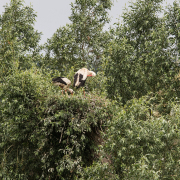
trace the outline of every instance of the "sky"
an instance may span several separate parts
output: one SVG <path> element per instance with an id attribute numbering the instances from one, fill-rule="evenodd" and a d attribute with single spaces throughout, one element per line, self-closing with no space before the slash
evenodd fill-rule
<path id="1" fill-rule="evenodd" d="M 33 8 L 37 15 L 35 26 L 35 29 L 39 31 L 37 32 L 41 32 L 44 34 L 41 36 L 41 40 L 40 43 L 42 44 L 46 42 L 47 38 L 51 38 L 58 28 L 64 26 L 68 23 L 70 23 L 70 21 L 68 17 L 71 15 L 71 2 L 75 3 L 75 0 L 24 0 L 25 4 L 29 6 L 31 4 Z M 118 22 L 118 20 L 122 14 L 125 7 L 128 7 L 130 1 L 134 2 L 137 0 L 114 0 L 114 4 L 109 13 L 110 19 L 111 17 L 111 22 L 107 25 L 106 25 L 105 29 L 108 30 L 108 27 L 113 25 L 113 24 Z M 7 3 L 9 4 L 10 0 L 0 0 L 0 14 L 1 14 L 6 10 L 3 6 Z M 174 2 L 171 0 L 165 0 L 165 4 L 171 4 Z"/>

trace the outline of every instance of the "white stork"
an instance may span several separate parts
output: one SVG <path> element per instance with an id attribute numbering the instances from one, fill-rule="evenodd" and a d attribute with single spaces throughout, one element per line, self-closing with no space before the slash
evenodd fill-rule
<path id="1" fill-rule="evenodd" d="M 55 77 L 57 78 L 53 78 L 52 80 L 55 86 L 56 85 L 60 87 L 65 90 L 65 92 L 66 94 L 68 90 L 71 94 L 72 96 L 73 94 L 73 90 L 68 87 L 71 85 L 71 81 L 67 78 L 63 77 Z M 63 91 L 62 89 L 62 93 L 63 95 Z"/>
<path id="2" fill-rule="evenodd" d="M 92 76 L 95 77 L 96 75 L 96 73 L 92 71 L 89 71 L 87 68 L 83 68 L 79 70 L 75 73 L 74 78 L 74 87 L 78 88 L 85 85 L 85 82 L 88 76 Z M 85 92 L 83 89 L 84 93 L 84 97 L 85 96 Z"/>

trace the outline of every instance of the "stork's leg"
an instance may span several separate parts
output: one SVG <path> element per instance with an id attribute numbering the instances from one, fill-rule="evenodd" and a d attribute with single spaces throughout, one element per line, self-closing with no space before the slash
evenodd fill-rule
<path id="1" fill-rule="evenodd" d="M 65 88 L 65 94 L 67 94 L 67 90 Z"/>

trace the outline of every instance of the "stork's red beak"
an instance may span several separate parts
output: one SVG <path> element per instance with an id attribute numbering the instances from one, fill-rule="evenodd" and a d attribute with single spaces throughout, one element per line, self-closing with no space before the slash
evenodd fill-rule
<path id="1" fill-rule="evenodd" d="M 86 75 L 89 76 L 93 76 L 91 75 Z"/>

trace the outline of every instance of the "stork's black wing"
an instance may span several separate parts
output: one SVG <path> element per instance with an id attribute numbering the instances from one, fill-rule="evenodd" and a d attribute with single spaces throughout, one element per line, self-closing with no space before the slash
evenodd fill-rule
<path id="1" fill-rule="evenodd" d="M 85 85 L 86 78 L 84 81 L 83 79 L 83 75 L 81 74 L 76 73 L 74 76 L 74 82 L 73 86 L 75 87 L 75 85 L 78 79 L 78 74 L 79 76 L 79 80 L 80 84 L 76 87 L 78 88 Z"/>
<path id="2" fill-rule="evenodd" d="M 80 86 L 79 84 L 78 88 L 85 85 L 86 78 L 84 81 L 83 79 L 83 75 L 81 74 L 80 73 L 79 78 Z"/>
<path id="3" fill-rule="evenodd" d="M 64 81 L 63 80 L 64 77 L 56 77 L 58 78 L 54 78 L 51 80 L 55 83 L 61 83 L 66 85 L 68 84 Z"/>

